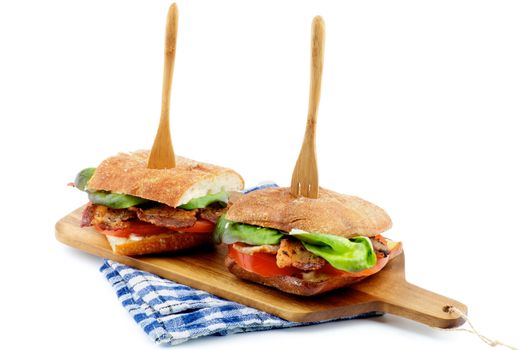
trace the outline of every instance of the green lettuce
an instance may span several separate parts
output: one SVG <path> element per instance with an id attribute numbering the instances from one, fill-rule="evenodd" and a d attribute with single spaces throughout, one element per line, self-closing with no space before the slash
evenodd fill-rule
<path id="1" fill-rule="evenodd" d="M 88 196 L 90 201 L 95 204 L 102 205 L 115 209 L 123 209 L 146 203 L 151 201 L 138 197 L 124 194 L 114 193 L 102 191 L 97 191 L 93 192 L 88 192 Z"/>
<path id="2" fill-rule="evenodd" d="M 124 194 L 114 193 L 103 191 L 87 191 L 87 184 L 95 172 L 96 168 L 87 168 L 80 171 L 76 177 L 74 183 L 76 188 L 87 193 L 90 201 L 95 204 L 102 205 L 115 209 L 122 209 L 127 208 L 141 204 L 146 203 L 151 201 L 138 197 Z"/>
<path id="3" fill-rule="evenodd" d="M 246 243 L 252 245 L 269 245 L 279 244 L 280 240 L 283 238 L 284 234 L 277 230 L 250 225 L 234 222 L 226 219 L 224 214 L 217 220 L 217 224 L 214 233 L 214 239 L 216 243 L 222 243 L 230 244 L 238 242 Z"/>
<path id="4" fill-rule="evenodd" d="M 220 192 L 192 199 L 185 204 L 179 206 L 179 208 L 189 210 L 201 208 L 205 208 L 213 203 L 220 203 L 224 206 L 227 204 L 229 195 L 228 192 Z"/>
<path id="5" fill-rule="evenodd" d="M 370 241 L 367 237 L 356 237 L 349 239 L 339 236 L 329 234 L 311 233 L 300 233 L 292 235 L 301 241 L 306 249 L 312 253 L 324 259 L 335 268 L 341 270 L 349 272 L 359 271 L 373 267 L 376 263 L 377 259 Z"/>
<path id="6" fill-rule="evenodd" d="M 82 191 L 86 191 L 87 184 L 93 175 L 96 169 L 97 168 L 87 168 L 82 170 L 81 170 L 76 177 L 74 183 L 76 188 Z"/>

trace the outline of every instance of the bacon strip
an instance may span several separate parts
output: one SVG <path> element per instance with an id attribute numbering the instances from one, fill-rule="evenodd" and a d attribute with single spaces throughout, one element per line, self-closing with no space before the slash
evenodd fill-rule
<path id="1" fill-rule="evenodd" d="M 94 205 L 94 211 L 93 218 L 91 222 L 92 225 L 96 225 L 103 229 L 108 230 L 124 229 L 129 226 L 128 222 L 136 220 L 136 214 L 126 209 L 114 209 L 101 205 Z"/>
<path id="2" fill-rule="evenodd" d="M 390 250 L 389 248 L 384 241 L 381 240 L 376 237 L 371 237 L 370 240 L 376 253 L 380 253 L 384 256 L 382 257 L 386 257 L 390 254 Z"/>
<path id="3" fill-rule="evenodd" d="M 81 227 L 85 227 L 90 226 L 92 225 L 92 221 L 94 217 L 95 205 L 91 202 L 86 205 L 86 206 L 83 210 L 81 218 Z"/>
<path id="4" fill-rule="evenodd" d="M 175 230 L 179 228 L 185 228 L 193 226 L 199 218 L 215 223 L 221 215 L 227 211 L 227 208 L 212 207 L 203 209 L 187 210 L 162 205 L 145 209 L 134 207 L 126 209 L 112 209 L 106 206 L 90 203 L 84 208 L 81 219 L 81 227 L 85 227 L 95 225 L 107 230 L 118 229 L 123 229 L 129 227 L 129 222 L 138 220 L 150 223 L 157 226 L 164 227 Z"/>
<path id="5" fill-rule="evenodd" d="M 105 206 L 90 203 L 83 209 L 81 220 L 81 227 L 85 227 L 95 225 L 97 225 L 103 229 L 111 230 L 114 229 L 122 229 L 128 227 L 128 222 L 137 220 L 135 213 L 125 209 L 112 209 Z"/>
<path id="6" fill-rule="evenodd" d="M 239 243 L 233 245 L 233 248 L 240 252 L 244 254 L 251 255 L 255 253 L 277 254 L 279 247 L 278 245 L 261 245 L 257 246 L 245 245 Z"/>
<path id="7" fill-rule="evenodd" d="M 157 226 L 166 227 L 170 229 L 174 229 L 190 227 L 194 225 L 197 219 L 196 216 L 198 210 L 187 210 L 169 207 L 170 206 L 162 206 L 146 209 L 142 209 L 136 208 L 137 217 L 141 220 L 151 223 Z"/>
<path id="8" fill-rule="evenodd" d="M 207 220 L 215 224 L 218 220 L 220 216 L 226 213 L 228 208 L 227 207 L 223 208 L 219 208 L 209 207 L 210 208 L 200 209 L 199 212 L 199 218 Z"/>

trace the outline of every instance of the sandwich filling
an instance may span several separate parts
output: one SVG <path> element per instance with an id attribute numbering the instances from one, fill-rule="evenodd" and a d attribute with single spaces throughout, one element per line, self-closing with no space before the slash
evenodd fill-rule
<path id="1" fill-rule="evenodd" d="M 219 217 L 227 211 L 228 192 L 220 192 L 192 199 L 186 203 L 176 208 L 157 202 L 125 194 L 102 191 L 87 191 L 87 183 L 95 172 L 95 168 L 88 168 L 81 171 L 72 185 L 81 190 L 87 192 L 90 201 L 82 213 L 81 227 L 93 226 L 99 232 L 106 235 L 123 239 L 140 240 L 148 236 L 172 233 L 186 233 L 211 234 Z"/>
<path id="2" fill-rule="evenodd" d="M 349 239 L 341 236 L 325 233 L 312 233 L 294 229 L 290 232 L 230 221 L 223 216 L 217 222 L 214 237 L 216 243 L 224 243 L 228 245 L 228 256 L 244 269 L 265 277 L 280 276 L 291 276 L 316 282 L 326 280 L 334 276 L 349 276 L 361 278 L 375 273 L 382 269 L 390 259 L 401 252 L 401 244 L 390 240 L 380 235 L 372 237 L 357 236 Z"/>

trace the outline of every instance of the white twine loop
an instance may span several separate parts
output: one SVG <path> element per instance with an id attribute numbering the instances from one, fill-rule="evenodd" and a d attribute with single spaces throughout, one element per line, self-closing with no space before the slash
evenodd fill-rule
<path id="1" fill-rule="evenodd" d="M 492 347 L 501 346 L 508 348 L 512 350 L 519 350 L 511 345 L 508 345 L 498 340 L 493 340 L 485 336 L 478 332 L 472 324 L 467 316 L 460 310 L 454 306 L 450 305 L 446 305 L 442 310 L 448 313 L 453 313 L 459 316 L 465 320 L 470 327 L 470 329 L 464 328 L 460 328 L 444 329 L 442 330 L 449 331 L 463 331 L 477 335 L 483 342 Z"/>

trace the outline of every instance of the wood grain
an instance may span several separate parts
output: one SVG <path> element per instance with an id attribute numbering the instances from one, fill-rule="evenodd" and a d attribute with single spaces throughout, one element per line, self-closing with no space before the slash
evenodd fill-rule
<path id="1" fill-rule="evenodd" d="M 310 198 L 318 198 L 319 192 L 318 169 L 317 164 L 315 144 L 315 139 L 317 119 L 320 96 L 323 64 L 324 60 L 325 26 L 322 17 L 318 16 L 313 19 L 312 26 L 311 57 L 311 68 L 310 91 L 308 115 L 307 120 L 303 144 L 292 175 L 290 191 L 294 196 L 302 196 Z"/>
<path id="2" fill-rule="evenodd" d="M 173 2 L 168 11 L 166 24 L 165 45 L 164 72 L 163 77 L 162 100 L 162 106 L 159 124 L 157 134 L 148 159 L 148 168 L 155 169 L 167 169 L 175 167 L 175 156 L 171 139 L 169 119 L 170 109 L 170 99 L 173 74 L 175 57 L 178 21 L 178 12 L 176 4 Z"/>
<path id="3" fill-rule="evenodd" d="M 467 309 L 464 304 L 413 285 L 405 281 L 403 254 L 393 260 L 380 272 L 348 288 L 344 288 L 316 297 L 306 297 L 290 295 L 268 287 L 240 280 L 228 272 L 224 265 L 225 249 L 221 247 L 196 250 L 177 253 L 135 258 L 113 254 L 104 236 L 89 228 L 80 228 L 81 207 L 56 223 L 56 239 L 65 244 L 97 256 L 113 260 L 163 277 L 264 311 L 278 316 L 287 320 L 299 322 L 318 321 L 344 317 L 372 311 L 386 312 L 420 322 L 434 327 L 449 328 L 461 325 L 465 320 L 442 310 L 446 305 L 453 305 L 467 314 Z"/>

